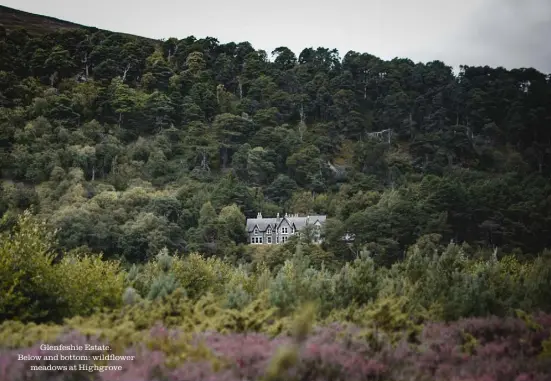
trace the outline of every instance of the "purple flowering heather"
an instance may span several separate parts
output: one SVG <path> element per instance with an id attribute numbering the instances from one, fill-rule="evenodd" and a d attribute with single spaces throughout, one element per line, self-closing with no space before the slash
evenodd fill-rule
<path id="1" fill-rule="evenodd" d="M 551 381 L 551 359 L 538 358 L 544 340 L 550 336 L 551 315 L 541 315 L 535 318 L 542 329 L 530 329 L 521 319 L 465 319 L 450 324 L 440 323 L 427 324 L 420 335 L 421 343 L 415 345 L 404 342 L 395 347 L 388 345 L 377 351 L 370 348 L 367 342 L 355 336 L 360 330 L 352 326 L 337 324 L 315 328 L 308 338 L 298 346 L 297 363 L 290 369 L 285 370 L 284 379 L 307 381 L 354 381 L 377 380 L 410 381 L 414 380 L 447 381 Z M 240 334 L 224 334 L 213 332 L 194 334 L 190 344 L 206 346 L 226 366 L 215 369 L 208 359 L 188 360 L 173 367 L 167 366 L 166 359 L 178 357 L 178 353 L 164 353 L 162 346 L 181 339 L 183 332 L 157 325 L 148 333 L 144 331 L 144 342 L 148 336 L 160 343 L 158 348 L 140 344 L 128 347 L 122 354 L 136 356 L 135 361 L 109 361 L 109 366 L 121 366 L 123 370 L 87 371 L 29 371 L 30 366 L 66 365 L 80 361 L 49 361 L 44 360 L 18 361 L 18 354 L 42 356 L 48 351 L 40 351 L 40 343 L 25 349 L 0 349 L 0 381 L 223 381 L 261 380 L 271 360 L 281 346 L 291 344 L 294 340 L 284 336 L 273 338 L 260 333 Z M 102 341 L 70 331 L 51 344 L 100 345 Z M 82 355 L 83 352 L 65 351 L 57 353 Z"/>

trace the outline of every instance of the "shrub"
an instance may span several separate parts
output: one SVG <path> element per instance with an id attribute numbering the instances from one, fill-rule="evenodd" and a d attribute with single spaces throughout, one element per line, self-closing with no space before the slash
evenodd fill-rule
<path id="1" fill-rule="evenodd" d="M 122 300 L 124 305 L 133 305 L 140 301 L 141 300 L 141 296 L 139 294 L 135 289 L 131 287 L 127 287 L 124 292 L 122 298 Z"/>
<path id="2" fill-rule="evenodd" d="M 0 320 L 11 319 L 25 321 L 35 320 L 42 321 L 53 319 L 60 319 L 58 312 L 59 304 L 56 288 L 57 282 L 56 275 L 53 270 L 52 263 L 55 257 L 54 249 L 55 245 L 55 232 L 47 228 L 45 222 L 41 222 L 27 210 L 18 219 L 16 225 L 11 232 L 0 234 L 0 296 Z"/>
<path id="3" fill-rule="evenodd" d="M 168 273 L 170 274 L 162 273 L 154 279 L 151 285 L 147 298 L 152 300 L 165 297 L 169 295 L 179 287 L 174 274 Z"/>
<path id="4" fill-rule="evenodd" d="M 225 287 L 232 270 L 230 265 L 215 257 L 205 258 L 198 254 L 193 253 L 185 257 L 174 262 L 172 266 L 172 271 L 180 286 L 184 288 L 191 299 L 198 299 L 209 292 L 213 292 L 218 295 L 224 294 Z"/>
<path id="5" fill-rule="evenodd" d="M 74 252 L 70 252 L 63 257 L 60 263 L 54 266 L 59 293 L 66 306 L 63 316 L 90 315 L 95 309 L 106 308 L 111 309 L 118 308 L 122 302 L 122 295 L 124 288 L 124 274 L 121 270 L 119 263 L 115 261 L 104 261 L 101 255 Z"/>
<path id="6" fill-rule="evenodd" d="M 340 308 L 344 307 L 353 303 L 363 304 L 368 303 L 377 297 L 379 290 L 379 275 L 375 267 L 374 261 L 369 257 L 364 254 L 361 258 L 355 260 L 352 264 L 346 263 L 335 276 L 335 307 Z"/>

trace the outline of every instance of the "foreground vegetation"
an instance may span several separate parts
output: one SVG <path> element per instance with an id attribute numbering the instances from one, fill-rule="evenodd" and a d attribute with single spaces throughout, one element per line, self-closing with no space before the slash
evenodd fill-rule
<path id="1" fill-rule="evenodd" d="M 309 244 L 297 241 L 283 245 L 287 258 L 281 263 L 264 261 L 271 256 L 267 252 L 247 265 L 236 266 L 214 257 L 206 258 L 198 254 L 172 255 L 165 249 L 145 265 L 126 268 L 118 261 L 105 261 L 81 250 L 57 254 L 55 237 L 45 224 L 27 212 L 19 220 L 11 236 L 3 236 L 0 251 L 0 314 L 5 321 L 0 327 L 0 373 L 6 380 L 43 379 L 44 372 L 23 376 L 30 365 L 48 365 L 48 361 L 17 361 L 17 354 L 49 354 L 38 347 L 40 342 L 51 344 L 110 344 L 116 354 L 134 354 L 136 361 L 122 362 L 123 370 L 88 373 L 65 371 L 48 373 L 51 380 L 95 379 L 100 380 L 195 380 L 199 379 L 226 380 L 258 379 L 335 380 L 547 380 L 551 366 L 551 258 L 547 252 L 532 261 L 521 262 L 511 254 L 498 259 L 494 252 L 475 252 L 465 245 L 440 245 L 438 236 L 425 236 L 409 249 L 405 260 L 389 268 L 377 266 L 366 251 L 353 262 L 326 268 L 323 260 L 316 264 L 316 251 Z M 52 361 L 53 366 L 71 363 Z"/>

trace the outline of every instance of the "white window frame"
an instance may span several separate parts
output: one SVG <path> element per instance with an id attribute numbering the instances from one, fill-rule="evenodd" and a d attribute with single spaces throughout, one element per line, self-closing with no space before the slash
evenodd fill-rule
<path id="1" fill-rule="evenodd" d="M 267 236 L 267 244 L 271 244 L 272 242 L 272 237 L 271 236 Z"/>
<path id="2" fill-rule="evenodd" d="M 288 229 L 287 227 L 283 227 L 281 228 L 282 234 L 288 234 Z"/>
<path id="3" fill-rule="evenodd" d="M 268 227 L 266 233 L 267 234 L 272 234 L 272 228 L 270 227 Z"/>
<path id="4" fill-rule="evenodd" d="M 263 244 L 263 237 L 261 237 L 263 236 L 259 237 L 259 244 Z"/>
<path id="5" fill-rule="evenodd" d="M 254 230 L 254 234 L 255 236 L 259 234 L 259 230 L 258 227 L 255 227 Z"/>

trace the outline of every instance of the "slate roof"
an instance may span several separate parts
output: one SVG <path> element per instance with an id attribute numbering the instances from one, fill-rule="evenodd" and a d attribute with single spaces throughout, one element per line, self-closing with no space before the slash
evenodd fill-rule
<path id="1" fill-rule="evenodd" d="M 253 232 L 255 226 L 258 226 L 259 231 L 263 232 L 267 230 L 268 226 L 270 226 L 274 229 L 278 228 L 284 220 L 287 220 L 291 226 L 294 225 L 297 230 L 301 230 L 307 223 L 311 225 L 315 224 L 318 220 L 322 224 L 326 221 L 327 215 L 315 215 L 305 216 L 291 215 L 281 217 L 269 218 L 265 218 L 260 215 L 256 217 L 258 218 L 247 219 L 247 232 Z"/>

